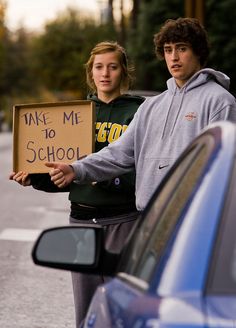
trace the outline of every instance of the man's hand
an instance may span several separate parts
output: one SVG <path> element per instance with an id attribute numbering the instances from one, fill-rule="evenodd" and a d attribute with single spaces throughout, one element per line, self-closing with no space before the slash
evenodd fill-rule
<path id="1" fill-rule="evenodd" d="M 51 180 L 54 184 L 60 188 L 66 187 L 68 185 L 76 178 L 73 168 L 69 165 L 64 163 L 52 162 L 46 162 L 45 165 L 51 169 L 49 173 L 50 177 L 51 175 Z"/>
<path id="2" fill-rule="evenodd" d="M 9 180 L 13 180 L 20 184 L 20 185 L 25 186 L 30 186 L 31 184 L 31 180 L 29 174 L 25 172 L 21 171 L 17 172 L 18 173 L 14 172 L 11 172 L 9 176 Z"/>

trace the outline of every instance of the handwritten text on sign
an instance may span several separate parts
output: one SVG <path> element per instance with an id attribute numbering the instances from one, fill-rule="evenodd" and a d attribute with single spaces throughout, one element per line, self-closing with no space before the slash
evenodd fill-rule
<path id="1" fill-rule="evenodd" d="M 14 163 L 18 170 L 24 170 L 30 173 L 37 173 L 44 172 L 48 170 L 43 164 L 48 161 L 57 161 L 70 162 L 74 161 L 80 157 L 88 154 L 93 151 L 93 110 L 90 102 L 84 101 L 80 105 L 72 103 L 65 105 L 59 104 L 56 106 L 49 106 L 44 108 L 40 107 L 33 108 L 23 107 L 15 110 L 15 122 L 18 126 L 14 128 L 14 139 L 17 149 L 13 150 L 18 154 L 14 156 Z"/>

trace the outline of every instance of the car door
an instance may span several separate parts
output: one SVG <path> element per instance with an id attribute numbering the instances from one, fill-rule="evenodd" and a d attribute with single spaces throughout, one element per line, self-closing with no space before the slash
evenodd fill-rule
<path id="1" fill-rule="evenodd" d="M 118 275 L 107 284 L 98 289 L 91 304 L 84 327 L 100 327 L 98 323 L 107 320 L 108 327 L 159 327 L 161 323 L 166 327 L 187 327 L 193 326 L 204 327 L 206 322 L 206 314 L 203 308 L 203 295 L 208 272 L 209 260 L 223 206 L 233 162 L 235 142 L 235 126 L 228 124 L 219 124 L 207 130 L 191 144 L 175 164 L 161 184 L 157 189 L 140 219 L 135 233 L 125 247 L 121 261 Z"/>

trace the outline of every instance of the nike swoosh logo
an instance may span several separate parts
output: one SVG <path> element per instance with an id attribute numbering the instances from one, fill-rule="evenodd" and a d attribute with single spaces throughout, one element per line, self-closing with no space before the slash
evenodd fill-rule
<path id="1" fill-rule="evenodd" d="M 159 165 L 159 169 L 162 169 L 169 166 L 169 164 L 165 165 Z"/>

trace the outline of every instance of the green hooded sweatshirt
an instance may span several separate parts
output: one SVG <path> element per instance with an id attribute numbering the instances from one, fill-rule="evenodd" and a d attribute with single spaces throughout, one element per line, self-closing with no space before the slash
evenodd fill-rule
<path id="1" fill-rule="evenodd" d="M 123 207 L 125 211 L 130 209 L 131 211 L 135 209 L 135 173 L 133 172 L 115 178 L 111 180 L 97 183 L 89 184 L 79 185 L 74 182 L 71 184 L 69 197 L 70 201 L 76 203 L 94 207 L 106 211 L 107 208 L 119 208 L 121 211 Z M 95 142 L 95 152 L 100 150 L 118 138 L 124 132 L 131 121 L 140 104 L 144 101 L 144 98 L 139 96 L 122 95 L 113 100 L 109 103 L 105 103 L 98 99 L 96 95 L 89 95 L 87 100 L 92 100 L 95 104 L 96 111 Z"/>

